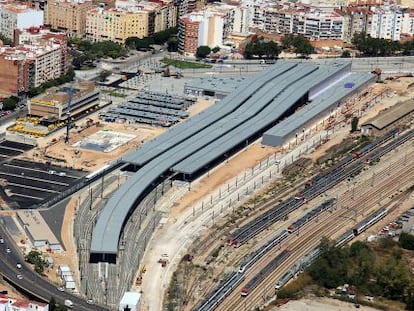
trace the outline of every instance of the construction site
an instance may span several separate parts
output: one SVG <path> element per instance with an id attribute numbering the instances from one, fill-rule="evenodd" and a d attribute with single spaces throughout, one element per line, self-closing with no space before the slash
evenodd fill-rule
<path id="1" fill-rule="evenodd" d="M 412 97 L 413 78 L 401 75 L 386 77 L 377 71 L 374 76 L 366 74 L 360 82 L 353 80 L 353 85 L 346 86 L 343 80 L 338 84 L 349 95 L 338 104 L 335 98 L 324 97 L 325 105 L 322 110 L 314 110 L 312 105 L 298 106 L 295 112 L 297 117 L 304 116 L 299 126 L 285 127 L 285 132 L 278 131 L 277 124 L 271 124 L 262 140 L 256 136 L 254 142 L 230 156 L 217 166 L 210 166 L 201 174 L 193 174 L 197 179 L 173 184 L 168 197 L 161 197 L 155 209 L 162 210 L 162 217 L 149 243 L 149 235 L 144 235 L 148 243 L 145 253 L 140 249 L 138 266 L 126 249 L 120 250 L 124 256 L 123 267 L 115 268 L 109 263 L 109 272 L 118 268 L 119 275 L 126 276 L 131 273 L 131 267 L 138 272 L 125 285 L 131 285 L 136 291 L 143 291 L 143 310 L 160 310 L 161 302 L 158 294 L 156 300 L 151 293 L 166 293 L 173 272 L 177 271 L 178 280 L 187 286 L 184 290 L 189 310 L 212 286 L 214 280 L 202 276 L 206 268 L 212 275 L 219 276 L 229 266 L 235 266 L 245 254 L 221 253 L 223 238 L 229 234 L 214 230 L 220 227 L 229 225 L 227 215 L 235 221 L 235 215 L 248 217 L 263 197 L 267 196 L 265 189 L 274 187 L 274 177 L 279 171 L 280 159 L 300 146 L 305 145 L 292 159 L 309 150 L 313 151 L 302 160 L 283 167 L 283 175 L 289 176 L 306 168 L 313 162 L 318 162 L 332 148 L 336 148 L 349 133 L 352 119 L 357 116 L 361 124 L 394 105 Z M 52 102 L 51 98 L 33 100 L 30 116 L 23 118 L 10 130 L 15 143 L 33 141 L 32 148 L 14 156 L 22 167 L 28 167 L 34 163 L 41 163 L 42 179 L 51 179 L 50 184 L 75 182 L 115 160 L 133 151 L 167 130 L 162 127 L 154 127 L 146 124 L 107 122 L 95 110 L 100 106 L 85 104 L 84 110 L 66 110 L 55 103 L 36 102 L 43 100 Z M 79 226 L 80 221 L 68 226 L 77 217 L 84 215 L 83 223 L 87 225 L 97 209 L 81 212 L 83 203 L 89 209 L 94 205 L 87 201 L 88 191 L 94 196 L 92 188 L 70 202 L 64 216 L 61 238 L 65 247 L 64 256 L 57 255 L 57 261 L 68 260 L 81 292 L 86 291 L 98 303 L 110 301 L 113 306 L 120 296 L 103 297 L 100 287 L 84 281 L 88 276 L 92 281 L 96 270 L 87 271 L 94 265 L 84 261 L 86 257 L 83 241 L 90 241 L 90 236 L 86 236 Z M 249 180 L 245 194 L 230 195 L 230 189 L 239 188 L 251 171 L 253 177 L 266 167 L 266 163 L 273 163 L 273 170 L 264 177 Z M 24 168 L 14 173 L 22 189 L 37 182 Z M 189 108 L 189 116 L 197 114 L 213 104 L 215 99 L 200 99 Z M 107 193 L 102 190 L 101 197 L 108 201 L 117 187 L 109 185 Z M 39 198 L 39 202 L 50 197 L 40 195 L 40 189 L 34 189 L 30 196 Z M 5 192 L 15 197 L 20 193 L 12 189 Z M 68 89 L 63 89 L 67 95 L 60 103 L 69 102 Z M 190 261 L 200 266 L 202 270 L 189 267 Z M 250 199 L 260 188 L 263 192 L 255 199 Z M 141 216 L 134 215 L 135 225 L 141 222 Z M 48 118 L 40 111 L 48 111 L 54 115 Z M 49 193 L 63 191 L 52 186 Z M 81 99 L 90 96 L 78 90 Z M 136 230 L 137 238 L 144 228 L 140 226 Z M 181 171 L 186 176 L 192 176 L 192 171 Z M 357 92 L 352 92 L 358 83 L 362 86 Z M 125 232 L 132 232 L 130 222 Z M 18 199 L 22 206 L 31 206 Z M 69 259 L 82 256 L 80 261 Z M 222 200 L 228 191 L 228 199 Z M 215 241 L 210 240 L 212 235 L 216 237 Z M 201 217 L 207 210 L 209 215 Z M 79 275 L 80 270 L 87 274 Z M 383 82 L 373 84 L 374 80 Z M 73 240 L 73 231 L 77 240 Z M 97 199 L 97 204 L 103 203 Z"/>

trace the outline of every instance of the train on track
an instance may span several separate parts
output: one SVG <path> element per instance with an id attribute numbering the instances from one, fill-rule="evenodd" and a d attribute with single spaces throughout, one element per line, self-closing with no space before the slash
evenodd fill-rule
<path id="1" fill-rule="evenodd" d="M 244 297 L 248 296 L 249 292 L 250 292 L 255 288 L 269 275 L 288 258 L 290 254 L 288 250 L 284 250 L 271 261 L 256 275 L 242 288 L 241 292 L 241 296 Z"/>
<path id="2" fill-rule="evenodd" d="M 327 171 L 321 173 L 305 183 L 304 189 L 299 193 L 272 208 L 254 219 L 250 222 L 236 230 L 228 240 L 227 244 L 237 248 L 251 239 L 277 221 L 278 221 L 301 206 L 308 201 L 310 201 L 342 181 L 358 174 L 367 163 L 366 157 L 373 161 L 377 160 L 383 155 L 414 136 L 414 130 L 403 134 L 399 134 L 398 130 L 392 130 L 383 136 L 376 139 L 370 143 L 353 152 L 341 160 L 333 167 Z"/>
<path id="3" fill-rule="evenodd" d="M 321 204 L 314 208 L 303 216 L 290 225 L 287 229 L 288 233 L 292 233 L 298 230 L 305 224 L 317 216 L 322 212 L 331 207 L 335 204 L 336 200 L 335 198 L 332 198 L 325 201 Z"/>
<path id="4" fill-rule="evenodd" d="M 380 220 L 387 215 L 387 209 L 384 208 L 377 211 L 360 223 L 352 230 L 354 235 L 355 236 L 356 236 L 360 234 L 366 230 L 368 228 Z"/>

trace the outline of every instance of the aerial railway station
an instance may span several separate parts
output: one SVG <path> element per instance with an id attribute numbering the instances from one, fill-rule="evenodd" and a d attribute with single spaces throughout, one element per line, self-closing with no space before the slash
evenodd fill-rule
<path id="1" fill-rule="evenodd" d="M 170 130 L 123 157 L 121 161 L 134 173 L 109 199 L 100 214 L 93 230 L 90 254 L 90 262 L 116 262 L 119 241 L 124 227 L 128 219 L 137 208 L 144 211 L 148 208 L 143 202 L 147 195 L 152 193 L 154 201 L 164 194 L 171 185 L 171 179 L 193 180 L 225 159 L 267 133 L 269 137 L 263 140 L 272 146 L 280 145 L 305 125 L 324 117 L 346 97 L 354 93 L 361 87 L 374 81 L 374 75 L 363 73 L 356 74 L 350 72 L 350 65 L 344 64 L 317 65 L 283 62 L 279 62 L 257 75 L 245 79 L 235 91 L 213 106 L 184 122 L 177 125 Z M 345 83 L 353 87 L 344 87 Z M 340 88 L 340 95 L 336 95 Z"/>

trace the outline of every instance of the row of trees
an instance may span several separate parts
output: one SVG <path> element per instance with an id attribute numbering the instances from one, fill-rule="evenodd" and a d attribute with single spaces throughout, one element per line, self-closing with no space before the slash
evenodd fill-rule
<path id="1" fill-rule="evenodd" d="M 335 288 L 344 284 L 350 284 L 356 286 L 359 292 L 364 294 L 376 296 L 381 296 L 389 299 L 402 301 L 406 303 L 407 309 L 414 310 L 414 281 L 411 276 L 406 260 L 403 258 L 401 249 L 390 239 L 383 239 L 383 253 L 391 249 L 389 255 L 379 257 L 366 243 L 360 242 L 355 242 L 349 247 L 336 248 L 334 242 L 324 238 L 320 245 L 322 253 L 319 259 L 309 268 L 308 273 L 316 283 L 327 288 Z"/>
<path id="2" fill-rule="evenodd" d="M 155 33 L 151 36 L 142 38 L 134 37 L 127 38 L 125 44 L 128 48 L 133 49 L 139 50 L 146 49 L 151 49 L 151 45 L 155 44 L 160 45 L 167 43 L 168 51 L 177 51 L 178 47 L 178 43 L 176 37 L 178 31 L 176 27 L 173 27 L 163 31 Z"/>
<path id="3" fill-rule="evenodd" d="M 360 32 L 355 34 L 352 39 L 352 43 L 355 47 L 358 50 L 365 56 L 387 56 L 399 54 L 408 55 L 414 55 L 414 41 L 408 41 L 404 43 L 400 43 L 397 41 L 392 41 L 384 39 L 378 38 L 373 38 L 364 32 Z"/>
<path id="4" fill-rule="evenodd" d="M 309 40 L 302 35 L 296 35 L 290 34 L 285 36 L 281 40 L 281 45 L 271 40 L 266 40 L 262 37 L 254 37 L 251 42 L 247 44 L 244 53 L 244 57 L 248 59 L 256 58 L 267 58 L 272 59 L 277 58 L 282 51 L 285 51 L 297 54 L 300 57 L 306 57 L 315 51 Z"/>
<path id="5" fill-rule="evenodd" d="M 72 81 L 75 75 L 74 71 L 71 68 L 68 73 L 57 78 L 46 82 L 41 85 L 38 87 L 30 89 L 27 94 L 29 97 L 33 97 L 38 95 L 42 93 L 47 89 L 53 87 Z"/>

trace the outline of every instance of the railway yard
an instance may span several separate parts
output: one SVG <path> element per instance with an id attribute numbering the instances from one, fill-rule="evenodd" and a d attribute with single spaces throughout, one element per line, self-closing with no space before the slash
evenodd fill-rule
<path id="1" fill-rule="evenodd" d="M 213 106 L 215 122 L 207 123 L 206 109 L 214 100 L 191 101 L 189 112 L 174 113 L 174 119 L 151 121 L 156 114 L 170 115 L 170 105 L 159 105 L 155 99 L 158 95 L 150 92 L 130 96 L 115 107 L 89 115 L 87 119 L 77 121 L 77 127 L 72 129 L 69 144 L 65 143 L 63 130 L 55 132 L 52 136 L 37 138 L 37 147 L 22 143 L 5 141 L 0 144 L 0 174 L 2 186 L 1 200 L 5 218 L 14 217 L 14 210 L 51 206 L 66 194 L 71 193 L 61 226 L 53 231 L 64 246 L 64 252 L 52 254 L 58 264 L 69 264 L 78 288 L 74 291 L 85 299 L 92 299 L 95 305 L 115 309 L 123 293 L 131 289 L 142 293 L 141 310 L 160 311 L 167 306 L 180 306 L 179 310 L 254 310 L 268 304 L 274 299 L 279 289 L 316 259 L 321 238 L 328 237 L 339 245 L 377 233 L 385 222 L 397 219 L 403 206 L 410 207 L 414 182 L 414 115 L 404 116 L 404 122 L 397 122 L 374 137 L 367 138 L 358 131 L 350 133 L 352 117 L 359 117 L 359 127 L 381 113 L 411 98 L 413 77 L 396 77 L 374 84 L 371 76 L 361 76 L 361 89 L 350 92 L 340 104 L 319 112 L 304 109 L 296 102 L 304 99 L 293 91 L 297 76 L 304 74 L 304 84 L 312 82 L 310 76 L 322 68 L 281 64 L 279 71 L 291 74 L 284 81 L 275 70 L 272 74 L 283 82 L 284 88 L 261 107 L 241 106 L 252 100 L 247 92 L 230 96 L 228 109 L 246 109 L 226 122 L 220 120 L 220 109 Z M 276 111 L 277 100 L 288 101 L 289 96 L 297 97 L 293 102 L 297 115 L 315 113 L 312 120 L 278 146 L 263 145 L 258 134 L 244 132 L 250 125 L 258 127 L 256 113 L 260 112 L 268 124 L 259 130 L 260 134 L 279 123 L 275 121 L 284 111 Z M 164 127 L 200 112 L 200 129 L 179 124 L 171 128 L 172 140 L 164 144 L 163 139 L 169 135 Z M 258 96 L 265 96 L 272 85 L 264 76 L 256 80 Z M 330 88 L 318 75 L 318 90 L 306 91 L 316 97 Z M 194 149 L 189 151 L 180 135 L 188 135 Z M 145 143 L 155 137 L 152 150 L 146 151 Z M 275 112 L 274 120 L 265 118 L 271 107 Z M 217 158 L 206 159 L 207 152 L 217 153 Z M 339 79 L 331 71 L 327 71 L 326 78 Z M 336 70 L 342 75 L 345 65 L 338 65 Z M 220 148 L 227 143 L 232 145 L 222 153 Z M 114 236 L 106 240 L 100 231 Z M 135 124 L 135 120 L 145 118 L 144 124 Z M 128 199 L 132 207 L 123 206 Z M 248 112 L 253 115 L 243 121 Z M 179 298 L 170 292 L 180 292 Z M 116 243 L 115 250 L 111 245 L 113 239 Z M 203 141 L 211 138 L 211 145 Z M 40 209 L 47 221 L 46 212 Z M 163 127 L 149 126 L 155 123 Z"/>

